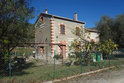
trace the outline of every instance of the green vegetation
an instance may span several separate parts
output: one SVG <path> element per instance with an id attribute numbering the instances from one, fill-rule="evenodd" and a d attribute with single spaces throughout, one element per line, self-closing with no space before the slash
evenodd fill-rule
<path id="1" fill-rule="evenodd" d="M 103 55 L 104 58 L 105 56 L 108 57 L 108 55 L 112 55 L 113 51 L 117 51 L 118 47 L 118 45 L 114 43 L 110 38 L 109 40 L 103 41 L 105 42 L 100 42 L 97 44 L 96 51 L 102 53 Z"/>
<path id="2" fill-rule="evenodd" d="M 112 55 L 113 51 L 117 50 L 118 45 L 114 43 L 111 39 L 100 42 L 88 41 L 88 38 L 90 41 L 90 32 L 86 31 L 85 30 L 83 34 L 83 32 L 80 28 L 78 31 L 80 34 L 81 35 L 77 35 L 77 39 L 76 39 L 73 41 L 72 41 L 70 46 L 69 46 L 71 54 L 70 52 L 69 56 L 70 64 L 73 65 L 75 63 L 79 65 L 79 64 L 83 64 L 88 65 L 92 63 L 93 61 L 93 53 L 101 53 L 103 57 L 107 57 L 107 59 L 109 55 Z M 75 29 L 71 32 L 76 35 L 77 30 Z M 86 35 L 87 34 L 86 38 L 85 40 L 84 35 Z"/>
<path id="3" fill-rule="evenodd" d="M 19 57 L 27 58 L 27 60 L 30 56 L 34 56 L 33 51 L 36 50 L 32 47 L 17 47 L 11 52 L 12 56 L 16 57 L 14 56 Z"/>
<path id="4" fill-rule="evenodd" d="M 8 54 L 11 51 L 16 47 L 19 46 L 19 43 L 23 43 L 22 44 L 28 41 L 29 42 L 31 42 L 34 37 L 33 27 L 32 27 L 33 25 L 28 23 L 28 20 L 32 18 L 33 18 L 33 13 L 34 9 L 33 7 L 29 7 L 29 1 L 25 0 L 0 0 L 0 64 L 4 64 L 4 63 L 8 62 L 9 57 Z"/>
<path id="5" fill-rule="evenodd" d="M 110 16 L 102 16 L 100 20 L 97 24 L 96 26 L 97 28 L 100 32 L 100 41 L 102 42 L 106 40 L 110 39 L 115 42 L 115 43 L 119 45 L 119 48 L 123 48 L 124 46 L 124 42 L 123 44 L 124 40 L 124 14 L 119 14 L 121 15 L 118 15 L 114 18 L 108 17 Z"/>
<path id="6" fill-rule="evenodd" d="M 61 54 L 57 54 L 53 57 L 58 60 L 58 59 L 62 59 L 62 55 Z"/>
<path id="7" fill-rule="evenodd" d="M 24 65 L 22 65 L 22 67 L 12 71 L 12 76 L 13 74 L 12 79 L 17 83 L 21 82 L 25 83 L 36 82 L 40 82 L 48 80 L 52 80 L 53 78 L 53 65 L 37 65 L 35 64 L 39 62 L 36 61 L 32 61 L 34 62 L 29 62 Z M 55 79 L 58 78 L 63 78 L 68 76 L 77 75 L 75 74 L 80 74 L 80 66 L 78 65 L 79 66 L 74 65 L 70 66 L 60 65 L 56 65 Z M 108 61 L 108 60 L 103 61 L 105 62 L 97 62 L 93 63 L 89 66 L 82 65 L 82 73 L 85 72 L 91 71 L 94 70 L 105 67 L 109 66 Z M 117 57 L 115 60 L 111 60 L 111 65 L 117 66 L 121 64 L 124 64 L 124 58 L 122 59 L 123 58 L 119 59 L 121 58 L 117 59 Z M 0 81 L 1 83 L 3 82 L 7 82 L 5 81 L 9 80 L 9 78 L 2 76 L 0 77 Z"/>

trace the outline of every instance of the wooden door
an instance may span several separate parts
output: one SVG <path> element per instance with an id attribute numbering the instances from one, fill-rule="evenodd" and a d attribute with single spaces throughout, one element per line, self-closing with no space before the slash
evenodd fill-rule
<path id="1" fill-rule="evenodd" d="M 59 43 L 63 44 L 61 47 L 61 54 L 63 58 L 66 58 L 66 43 L 67 42 L 63 41 Z"/>

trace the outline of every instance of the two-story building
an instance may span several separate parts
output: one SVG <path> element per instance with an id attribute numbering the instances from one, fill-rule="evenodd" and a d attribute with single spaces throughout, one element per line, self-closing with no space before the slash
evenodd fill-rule
<path id="1" fill-rule="evenodd" d="M 47 42 L 47 45 L 45 46 L 39 46 L 38 48 L 38 52 L 37 52 L 39 56 L 47 56 L 45 55 L 53 57 L 54 56 L 54 52 L 59 53 L 63 52 L 63 55 L 62 55 L 65 59 L 68 55 L 69 51 L 68 46 L 72 43 L 70 42 L 77 38 L 78 37 L 71 32 L 75 29 L 81 28 L 80 29 L 84 30 L 85 22 L 79 21 L 77 19 L 77 13 L 74 14 L 74 19 L 71 19 L 59 16 L 48 14 L 47 10 L 45 10 L 45 13 L 41 13 L 38 18 L 35 24 L 35 43 L 42 43 L 46 44 Z M 63 44 L 62 48 L 59 47 L 58 44 Z"/>

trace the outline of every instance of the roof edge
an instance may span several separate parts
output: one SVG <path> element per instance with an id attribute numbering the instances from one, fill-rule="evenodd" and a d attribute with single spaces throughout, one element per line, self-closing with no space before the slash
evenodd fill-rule
<path id="1" fill-rule="evenodd" d="M 88 31 L 99 33 L 100 33 L 98 30 L 94 29 L 85 29 Z"/>
<path id="2" fill-rule="evenodd" d="M 40 16 L 43 15 L 49 16 L 60 19 L 66 20 L 79 23 L 84 24 L 86 24 L 86 22 L 78 21 L 73 20 L 73 19 L 62 17 L 54 15 L 42 13 L 41 12 Z"/>

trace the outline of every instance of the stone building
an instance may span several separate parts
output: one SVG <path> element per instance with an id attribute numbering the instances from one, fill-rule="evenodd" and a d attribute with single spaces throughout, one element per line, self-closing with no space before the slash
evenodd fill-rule
<path id="1" fill-rule="evenodd" d="M 85 29 L 85 36 L 84 36 L 87 41 L 90 41 L 99 42 L 99 36 L 100 32 L 95 28 L 87 28 L 89 29 Z M 89 35 L 89 39 L 88 37 Z"/>
<path id="2" fill-rule="evenodd" d="M 77 38 L 78 37 L 71 32 L 75 29 L 81 28 L 80 29 L 84 30 L 85 24 L 85 22 L 79 21 L 77 19 L 77 13 L 74 14 L 74 19 L 71 19 L 67 18 L 54 15 L 48 14 L 47 10 L 45 10 L 45 13 L 41 13 L 38 18 L 35 24 L 35 43 L 41 43 L 43 44 L 44 42 L 44 45 L 38 47 L 38 52 L 37 50 L 38 56 L 49 56 L 53 57 L 55 52 L 58 53 L 64 52 L 63 53 L 62 55 L 64 59 L 65 58 L 68 56 L 69 51 L 68 46 L 72 43 L 70 42 Z M 59 47 L 59 44 L 63 44 L 62 48 Z"/>

